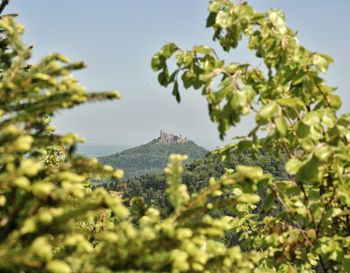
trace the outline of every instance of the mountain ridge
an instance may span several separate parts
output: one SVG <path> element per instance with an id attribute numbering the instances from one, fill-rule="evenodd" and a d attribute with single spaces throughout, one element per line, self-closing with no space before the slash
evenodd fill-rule
<path id="1" fill-rule="evenodd" d="M 171 134 L 161 131 L 159 137 L 150 141 L 150 142 L 107 156 L 98 157 L 99 161 L 104 164 L 110 165 L 115 168 L 120 168 L 124 170 L 125 175 L 125 179 L 142 175 L 152 174 L 163 170 L 167 163 L 169 155 L 173 153 L 187 154 L 189 158 L 187 162 L 191 162 L 194 160 L 203 158 L 209 151 L 195 143 L 195 142 L 184 137 Z"/>

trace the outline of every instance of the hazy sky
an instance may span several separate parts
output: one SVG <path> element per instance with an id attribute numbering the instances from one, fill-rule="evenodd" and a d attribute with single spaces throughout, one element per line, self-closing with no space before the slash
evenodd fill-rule
<path id="1" fill-rule="evenodd" d="M 124 98 L 120 101 L 91 104 L 74 110 L 60 112 L 55 120 L 55 124 L 60 133 L 74 131 L 87 138 L 91 144 L 139 144 L 156 137 L 161 129 L 187 136 L 200 144 L 208 146 L 219 143 L 216 128 L 208 119 L 206 103 L 198 91 L 184 90 L 182 104 L 177 104 L 171 93 L 171 89 L 158 86 L 156 79 L 156 74 L 151 71 L 150 64 L 151 57 L 165 42 L 174 41 L 184 48 L 189 48 L 196 44 L 206 44 L 212 46 L 212 31 L 205 28 L 208 0 L 134 0 L 105 0 L 101 1 L 83 0 L 13 0 L 6 11 L 19 13 L 18 20 L 26 26 L 25 43 L 34 45 L 34 59 L 38 59 L 50 52 L 60 52 L 74 60 L 84 60 L 89 67 L 76 75 L 89 90 L 103 90 L 118 89 Z M 342 111 L 350 111 L 350 96 L 348 92 L 350 85 L 349 65 L 350 33 L 350 0 L 309 0 L 305 1 L 285 0 L 256 0 L 248 2 L 263 12 L 272 7 L 280 8 L 285 11 L 288 24 L 298 32 L 300 41 L 310 49 L 331 55 L 336 60 L 327 76 L 331 84 L 338 87 L 338 92 L 342 95 L 344 104 Z M 236 52 L 221 56 L 233 61 L 245 60 L 254 61 L 254 57 L 241 48 Z M 241 126 L 233 130 L 230 136 L 243 134 L 251 124 L 248 120 Z"/>

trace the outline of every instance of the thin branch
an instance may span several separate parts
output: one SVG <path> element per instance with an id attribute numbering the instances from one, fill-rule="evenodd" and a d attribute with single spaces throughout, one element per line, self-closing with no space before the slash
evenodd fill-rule
<path id="1" fill-rule="evenodd" d="M 9 0 L 2 0 L 2 3 L 0 5 L 0 14 L 2 14 L 2 13 L 6 7 L 9 3 Z"/>
<path id="2" fill-rule="evenodd" d="M 324 273 L 327 273 L 328 271 L 325 265 L 321 256 L 322 255 L 319 255 L 319 259 L 321 267 Z"/>

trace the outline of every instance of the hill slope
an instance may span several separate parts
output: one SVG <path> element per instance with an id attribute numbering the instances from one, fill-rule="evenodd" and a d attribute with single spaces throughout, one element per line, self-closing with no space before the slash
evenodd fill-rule
<path id="1" fill-rule="evenodd" d="M 146 144 L 142 145 L 108 156 L 100 157 L 98 158 L 100 162 L 110 165 L 116 168 L 121 168 L 124 170 L 126 179 L 136 176 L 155 173 L 163 170 L 168 161 L 168 156 L 173 153 L 187 154 L 189 158 L 188 162 L 202 158 L 209 152 L 192 141 L 168 134 L 169 136 L 173 136 L 173 138 L 162 138 L 162 135 L 158 138 Z"/>

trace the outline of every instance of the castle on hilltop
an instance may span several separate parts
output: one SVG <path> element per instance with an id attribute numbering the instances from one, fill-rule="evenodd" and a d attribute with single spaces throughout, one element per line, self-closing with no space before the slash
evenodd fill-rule
<path id="1" fill-rule="evenodd" d="M 175 135 L 171 133 L 168 133 L 162 130 L 161 129 L 159 138 L 157 139 L 159 143 L 169 144 L 174 143 L 183 144 L 188 142 L 188 139 L 185 137 Z"/>

